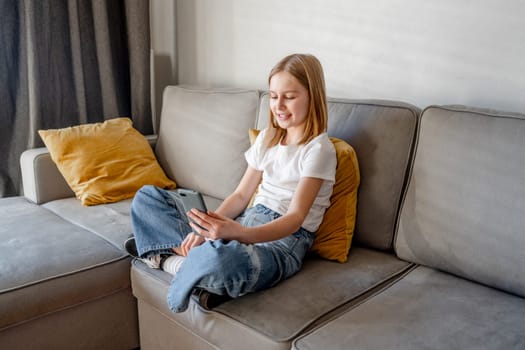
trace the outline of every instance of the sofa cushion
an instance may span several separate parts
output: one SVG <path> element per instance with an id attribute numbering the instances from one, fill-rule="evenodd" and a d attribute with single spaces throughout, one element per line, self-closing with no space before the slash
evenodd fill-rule
<path id="1" fill-rule="evenodd" d="M 132 233 L 130 214 L 130 210 L 132 199 L 127 199 L 114 203 L 110 203 L 94 206 L 82 206 L 80 202 L 74 198 L 64 198 L 66 199 L 55 200 L 41 205 L 63 219 L 81 228 L 106 240 L 120 250 L 124 250 L 124 242 Z"/>
<path id="2" fill-rule="evenodd" d="M 193 300 L 187 312 L 175 314 L 170 311 L 166 302 L 167 290 L 172 276 L 161 271 L 148 269 L 142 262 L 135 261 L 132 270 L 132 280 L 133 292 L 140 302 L 149 304 L 174 322 L 192 330 L 197 336 L 220 348 L 231 349 L 277 349 L 289 347 L 288 343 L 303 330 L 330 314 L 336 308 L 345 305 L 380 284 L 400 274 L 412 265 L 400 260 L 391 254 L 355 247 L 350 252 L 349 262 L 342 264 L 316 258 L 306 260 L 303 268 L 298 274 L 274 287 L 260 292 L 246 295 L 220 305 L 210 312 L 195 305 Z M 233 339 L 224 334 L 236 334 Z"/>
<path id="3" fill-rule="evenodd" d="M 96 235 L 103 238 L 120 250 L 124 250 L 124 242 L 132 233 L 132 229 L 130 217 L 130 211 L 132 199 L 129 199 L 118 202 L 86 207 L 81 205 L 75 198 L 67 198 L 49 202 L 41 205 L 63 219 Z M 214 210 L 223 202 L 213 197 L 204 196 L 205 203 L 210 210 Z"/>
<path id="4" fill-rule="evenodd" d="M 49 151 L 53 160 L 78 199 L 85 205 L 92 205 L 115 202 L 132 197 L 138 189 L 147 184 L 154 185 L 165 188 L 175 188 L 175 183 L 166 177 L 145 137 L 132 127 L 132 121 L 128 118 L 116 118 L 100 123 L 85 124 L 61 129 L 39 130 L 40 135 Z"/>
<path id="5" fill-rule="evenodd" d="M 388 288 L 338 317 L 308 334 L 297 339 L 292 346 L 294 350 L 327 349 L 459 349 L 525 349 L 525 323 L 522 318 L 525 313 L 525 299 L 518 297 L 431 269 L 424 267 L 418 267 Z"/>
<path id="6" fill-rule="evenodd" d="M 0 315 L 0 329 L 11 327 L 21 322 L 64 309 L 129 288 L 129 261 L 127 255 L 102 238 L 64 220 L 48 210 L 32 203 L 21 197 L 11 197 L 0 200 L 0 250 L 0 304 L 2 308 Z"/>
<path id="7" fill-rule="evenodd" d="M 259 95 L 258 91 L 238 90 L 201 90 L 169 85 L 164 91 L 162 112 L 158 139 L 155 151 L 160 163 L 170 178 L 174 179 L 179 186 L 194 189 L 210 196 L 223 199 L 235 189 L 246 168 L 244 153 L 249 147 L 249 140 L 246 130 L 254 126 Z"/>
<path id="8" fill-rule="evenodd" d="M 410 162 L 417 128 L 419 110 L 411 105 L 395 101 L 349 100 L 328 99 L 328 135 L 344 140 L 353 147 L 357 154 L 361 179 L 358 198 L 356 225 L 354 235 L 354 242 L 374 248 L 385 250 L 392 248 L 393 239 L 399 205 L 404 187 L 404 183 Z M 263 94 L 257 121 L 257 128 L 262 129 L 268 125 L 269 116 L 269 94 Z"/>
<path id="9" fill-rule="evenodd" d="M 315 239 L 311 251 L 326 259 L 333 260 L 343 263 L 348 260 L 348 253 L 352 242 L 355 225 L 356 216 L 357 196 L 360 180 L 359 167 L 354 149 L 344 141 L 336 138 L 331 137 L 331 140 L 336 150 L 337 159 L 336 180 L 330 200 L 330 207 L 327 209 L 322 222 L 315 236 Z"/>
<path id="10" fill-rule="evenodd" d="M 419 133 L 417 150 L 407 193 L 404 200 L 399 229 L 396 240 L 396 251 L 401 258 L 439 269 L 525 297 L 524 267 L 525 263 L 525 185 L 525 115 L 507 113 L 457 106 L 432 106 L 423 111 Z"/>

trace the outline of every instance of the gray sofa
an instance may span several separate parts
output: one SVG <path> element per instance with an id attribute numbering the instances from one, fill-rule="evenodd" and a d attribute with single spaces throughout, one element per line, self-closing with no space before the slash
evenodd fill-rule
<path id="1" fill-rule="evenodd" d="M 84 208 L 68 188 L 45 149 L 28 150 L 21 158 L 25 197 L 0 199 L 0 348 L 79 349 L 127 349 L 139 346 L 143 349 L 302 349 L 457 348 L 524 349 L 525 343 L 525 188 L 522 184 L 525 177 L 525 116 L 458 106 L 431 106 L 422 111 L 403 102 L 329 99 L 329 134 L 348 141 L 358 154 L 361 176 L 355 234 L 348 262 L 342 264 L 308 256 L 300 273 L 275 287 L 209 308 L 204 301 L 205 295 L 195 295 L 186 313 L 170 313 L 165 301 L 171 275 L 150 269 L 136 259 L 130 264 L 121 244 L 131 232 L 129 217 L 130 201 Z M 268 95 L 246 90 L 210 90 L 171 86 L 164 93 L 160 128 L 154 147 L 160 165 L 179 186 L 201 190 L 209 207 L 214 208 L 236 185 L 245 167 L 243 153 L 249 146 L 248 127 L 265 128 L 268 116 Z"/>

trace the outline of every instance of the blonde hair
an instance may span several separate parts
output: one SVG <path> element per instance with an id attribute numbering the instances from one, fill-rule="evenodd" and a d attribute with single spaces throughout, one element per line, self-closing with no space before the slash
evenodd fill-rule
<path id="1" fill-rule="evenodd" d="M 308 54 L 291 54 L 278 62 L 272 69 L 269 75 L 268 84 L 275 74 L 285 71 L 289 73 L 297 79 L 306 89 L 309 95 L 309 104 L 307 116 L 305 123 L 305 132 L 303 137 L 299 140 L 299 144 L 306 144 L 314 138 L 327 130 L 327 108 L 325 86 L 324 75 L 321 63 L 315 56 Z M 286 134 L 286 129 L 281 128 L 276 121 L 270 109 L 269 118 L 270 118 L 266 143 L 268 147 L 276 146 Z"/>

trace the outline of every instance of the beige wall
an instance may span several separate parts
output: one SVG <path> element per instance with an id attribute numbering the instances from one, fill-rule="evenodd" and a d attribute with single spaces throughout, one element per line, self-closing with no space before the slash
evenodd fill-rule
<path id="1" fill-rule="evenodd" d="M 520 0 L 481 0 L 477 1 L 437 0 L 257 0 L 178 0 L 175 7 L 174 0 L 151 0 L 157 10 L 152 12 L 153 46 L 154 50 L 170 48 L 166 53 L 176 68 L 171 74 L 172 83 L 218 86 L 232 86 L 265 89 L 268 72 L 277 60 L 290 52 L 309 52 L 318 56 L 325 68 L 328 95 L 334 97 L 398 99 L 424 107 L 430 104 L 444 104 L 455 103 L 525 112 L 525 33 L 524 26 L 525 2 Z"/>
<path id="2" fill-rule="evenodd" d="M 176 4 L 175 0 L 150 0 L 151 51 L 152 85 L 152 106 L 155 128 L 156 131 L 158 127 L 158 117 L 161 109 L 162 93 L 165 86 L 176 84 L 178 80 L 177 73 L 178 71 L 177 66 L 176 15 Z"/>

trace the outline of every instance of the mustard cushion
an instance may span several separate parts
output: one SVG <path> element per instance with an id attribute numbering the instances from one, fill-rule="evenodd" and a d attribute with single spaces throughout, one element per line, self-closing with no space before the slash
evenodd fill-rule
<path id="1" fill-rule="evenodd" d="M 330 139 L 333 143 L 336 151 L 337 163 L 335 182 L 332 195 L 330 199 L 331 204 L 325 213 L 323 220 L 317 232 L 311 251 L 326 259 L 333 260 L 343 263 L 347 261 L 354 231 L 357 207 L 357 194 L 360 181 L 360 176 L 357 158 L 355 151 L 349 144 L 342 140 L 336 138 L 330 137 Z"/>
<path id="2" fill-rule="evenodd" d="M 353 148 L 343 140 L 336 138 L 330 137 L 336 151 L 337 163 L 335 182 L 332 195 L 330 199 L 330 206 L 326 211 L 322 222 L 316 234 L 314 243 L 310 251 L 325 259 L 337 261 L 343 263 L 347 261 L 355 226 L 357 206 L 357 194 L 360 181 L 360 176 L 357 156 Z M 252 145 L 260 130 L 255 129 L 249 129 L 249 135 Z"/>
<path id="3" fill-rule="evenodd" d="M 250 128 L 248 133 L 249 135 L 249 139 L 251 144 L 253 145 L 257 137 L 260 132 L 260 130 L 252 128 Z"/>
<path id="4" fill-rule="evenodd" d="M 128 118 L 116 118 L 101 123 L 85 124 L 61 129 L 39 130 L 40 135 L 49 151 L 52 159 L 79 200 L 85 205 L 93 205 L 114 202 L 133 197 L 137 190 L 147 184 L 153 185 L 164 188 L 175 188 L 176 184 L 166 176 L 156 159 L 154 153 L 145 137 L 132 127 L 132 121 Z"/>

